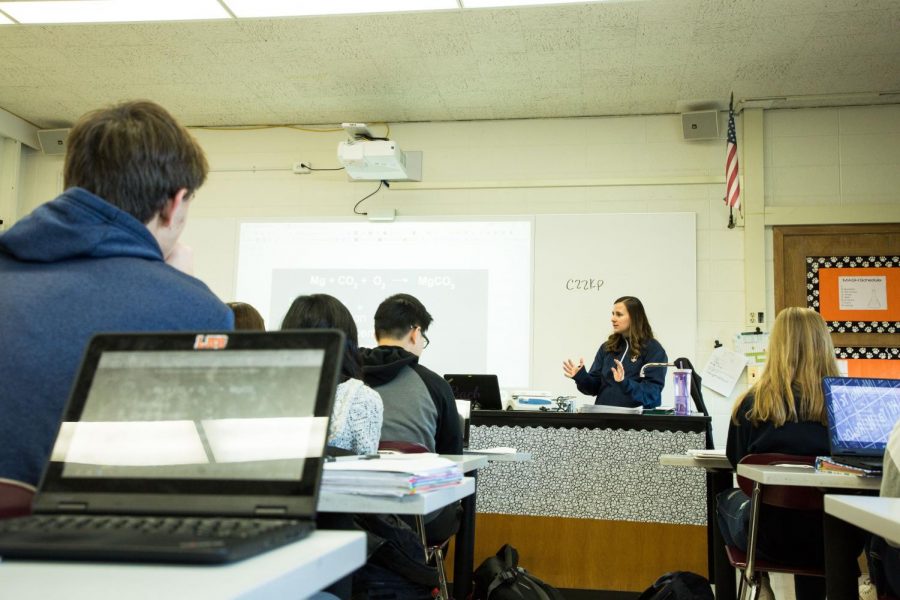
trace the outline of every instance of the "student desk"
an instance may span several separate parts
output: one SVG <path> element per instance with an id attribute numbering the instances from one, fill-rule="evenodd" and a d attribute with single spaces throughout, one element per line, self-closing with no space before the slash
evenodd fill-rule
<path id="1" fill-rule="evenodd" d="M 738 465 L 737 473 L 761 485 L 775 485 L 808 486 L 826 489 L 855 490 L 861 492 L 876 493 L 880 490 L 881 477 L 862 477 L 837 473 L 819 472 L 812 468 L 784 465 Z M 853 526 L 826 513 L 823 517 L 823 526 L 825 547 L 826 597 L 831 598 L 855 598 L 858 594 L 857 583 L 855 575 L 843 572 L 842 566 L 834 551 L 840 540 L 851 539 Z"/>
<path id="2" fill-rule="evenodd" d="M 512 447 L 533 457 L 530 462 L 490 463 L 478 472 L 476 564 L 508 542 L 520 552 L 521 566 L 560 589 L 642 591 L 661 574 L 673 570 L 703 571 L 706 567 L 706 537 L 705 472 L 694 469 L 675 469 L 659 466 L 659 454 L 683 454 L 689 449 L 705 448 L 708 417 L 698 416 L 558 413 L 535 411 L 472 411 L 470 423 L 470 448 Z"/>
<path id="3" fill-rule="evenodd" d="M 664 454 L 659 457 L 660 465 L 701 468 L 706 470 L 707 552 L 709 577 L 715 585 L 716 596 L 720 600 L 736 598 L 736 587 L 734 570 L 728 560 L 723 539 L 718 531 L 718 522 L 716 510 L 716 498 L 718 494 L 734 487 L 734 477 L 732 465 L 724 455 L 716 456 L 700 456 L 685 454 Z"/>
<path id="4" fill-rule="evenodd" d="M 366 559 L 365 533 L 346 531 L 316 531 L 305 539 L 238 562 L 224 565 L 187 565 L 11 560 L 0 562 L 0 587 L 3 597 L 21 600 L 64 598 L 68 600 L 94 600 L 111 597 L 133 600 L 156 600 L 167 597 L 189 597 L 195 600 L 239 599 L 248 600 L 302 599 L 311 595 L 362 566 Z"/>
<path id="5" fill-rule="evenodd" d="M 829 598 L 852 597 L 856 592 L 851 578 L 839 576 L 840 557 L 838 550 L 850 540 L 858 538 L 860 529 L 883 537 L 893 544 L 900 544 L 900 498 L 887 498 L 868 496 L 834 495 L 827 494 L 824 503 L 824 533 L 826 580 L 826 592 Z"/>
<path id="6" fill-rule="evenodd" d="M 462 508 L 460 526 L 456 536 L 453 577 L 454 595 L 461 598 L 467 597 L 471 587 L 475 537 L 475 508 L 474 495 L 476 488 L 475 477 L 465 477 L 460 485 L 398 498 L 378 496 L 370 496 L 325 492 L 320 493 L 318 510 L 325 512 L 403 514 L 412 515 L 425 515 L 460 499 Z M 471 455 L 442 455 L 458 464 L 464 473 L 474 473 L 478 469 L 488 464 L 487 455 Z"/>
<path id="7" fill-rule="evenodd" d="M 900 545 L 900 498 L 890 498 L 866 496 L 836 495 L 829 494 L 825 496 L 824 506 L 825 513 L 869 532 L 883 537 L 894 545 Z"/>

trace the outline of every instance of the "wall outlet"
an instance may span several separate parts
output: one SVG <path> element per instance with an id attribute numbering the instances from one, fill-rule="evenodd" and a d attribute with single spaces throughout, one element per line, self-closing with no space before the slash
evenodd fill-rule
<path id="1" fill-rule="evenodd" d="M 749 313 L 748 322 L 749 324 L 753 324 L 757 323 L 757 316 L 756 312 L 751 312 Z"/>
<path id="2" fill-rule="evenodd" d="M 311 174 L 310 163 L 305 161 L 298 161 L 293 164 L 293 170 L 292 168 L 294 174 Z"/>

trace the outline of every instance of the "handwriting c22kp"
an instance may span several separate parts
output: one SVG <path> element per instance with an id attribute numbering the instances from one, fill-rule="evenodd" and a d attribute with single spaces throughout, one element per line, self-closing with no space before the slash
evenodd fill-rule
<path id="1" fill-rule="evenodd" d="M 587 279 L 574 279 L 567 279 L 565 286 L 566 290 L 571 291 L 581 290 L 582 291 L 599 291 L 604 284 L 604 280 L 600 279 L 587 278 Z"/>

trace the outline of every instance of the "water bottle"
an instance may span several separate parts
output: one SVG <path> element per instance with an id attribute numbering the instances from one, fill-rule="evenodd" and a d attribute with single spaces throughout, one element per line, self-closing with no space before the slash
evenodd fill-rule
<path id="1" fill-rule="evenodd" d="M 686 416 L 690 414 L 690 399 L 691 369 L 675 369 L 673 372 L 674 396 L 675 400 L 675 415 Z"/>

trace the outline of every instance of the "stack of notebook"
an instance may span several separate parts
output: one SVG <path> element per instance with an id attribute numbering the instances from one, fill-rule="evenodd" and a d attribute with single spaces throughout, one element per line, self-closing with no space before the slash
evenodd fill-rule
<path id="1" fill-rule="evenodd" d="M 445 487 L 456 485 L 461 482 L 463 475 L 458 464 L 448 459 L 432 454 L 398 454 L 394 455 L 380 455 L 376 460 L 366 456 L 356 460 L 338 460 L 325 464 L 321 487 L 322 491 L 366 495 L 393 496 L 397 497 L 425 492 Z"/>
<path id="2" fill-rule="evenodd" d="M 861 476 L 881 476 L 882 472 L 880 468 L 870 467 L 860 467 L 847 464 L 828 456 L 819 456 L 816 460 L 816 470 L 826 472 L 838 473 Z"/>

